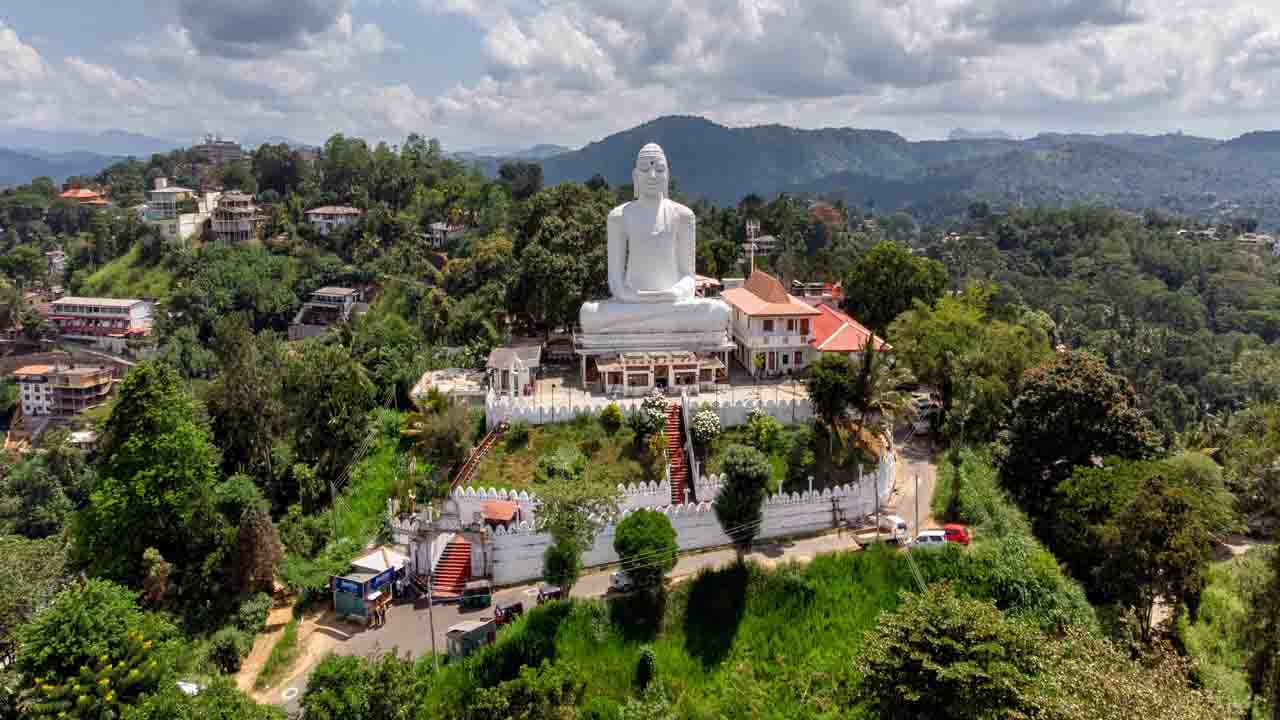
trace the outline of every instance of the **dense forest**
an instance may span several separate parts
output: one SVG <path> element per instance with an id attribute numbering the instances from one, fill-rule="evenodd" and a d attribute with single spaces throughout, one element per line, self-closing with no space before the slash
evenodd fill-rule
<path id="1" fill-rule="evenodd" d="M 1275 553 L 1248 566 L 1248 588 L 1210 559 L 1231 533 L 1274 531 L 1280 446 L 1280 262 L 1235 240 L 1243 227 L 1222 226 L 1211 239 L 1176 217 L 1093 207 L 996 210 L 974 202 L 955 225 L 924 225 L 914 216 L 791 196 L 747 196 L 729 207 L 688 200 L 677 165 L 674 193 L 698 213 L 698 272 L 736 277 L 748 218 L 779 240 L 777 252 L 756 261 L 785 280 L 841 281 L 846 309 L 893 344 L 892 354 L 821 365 L 807 381 L 821 420 L 792 434 L 834 435 L 850 407 L 862 419 L 894 412 L 899 377 L 938 386 L 944 399 L 934 430 L 947 449 L 934 514 L 975 527 L 976 544 L 911 563 L 903 553 L 868 552 L 770 571 L 749 565 L 723 569 L 629 604 L 577 601 L 535 610 L 481 655 L 442 670 L 396 658 L 329 658 L 318 668 L 303 702 L 304 717 L 716 717 L 794 708 L 796 717 L 904 717 L 894 697 L 915 696 L 909 717 L 1221 717 L 1277 707 Z M 397 147 L 336 135 L 316 153 L 265 144 L 246 162 L 213 169 L 186 151 L 119 163 L 72 183 L 104 190 L 115 207 L 94 210 L 64 201 L 46 177 L 0 193 L 0 324 L 31 346 L 49 338 L 35 304 L 44 288 L 156 299 L 155 355 L 126 375 L 112 404 L 90 419 L 101 439 L 91 456 L 50 432 L 37 452 L 7 455 L 0 465 L 0 568 L 22 592 L 0 604 L 0 717 L 108 717 L 276 717 L 230 685 L 280 586 L 301 610 L 324 598 L 328 577 L 384 532 L 387 498 L 434 499 L 485 429 L 483 417 L 435 400 L 414 404 L 408 391 L 425 369 L 480 365 L 491 348 L 514 335 L 545 336 L 571 329 L 582 301 L 605 294 L 605 215 L 633 192 L 602 177 L 545 187 L 540 164 L 509 161 L 490 179 L 415 135 Z M 208 182 L 253 193 L 269 218 L 260 240 L 241 245 L 166 242 L 131 211 L 157 176 L 194 187 Z M 370 310 L 320 337 L 292 344 L 282 334 L 309 292 L 330 284 L 362 288 Z M 756 477 L 780 431 L 749 430 L 729 474 Z M 365 211 L 354 225 L 322 236 L 305 223 L 306 209 L 344 203 Z M 1227 636 L 1209 624 L 1223 593 L 1236 597 L 1252 633 Z M 901 658 L 932 656 L 972 673 L 941 678 Z M 465 228 L 439 249 L 426 234 L 439 221 Z M 51 278 L 45 251 L 67 252 L 66 276 Z M 185 677 L 207 686 L 194 698 L 173 689 Z M 11 382 L 0 384 L 0 412 L 17 399 Z M 1107 678 L 1084 687 L 1072 677 Z"/>

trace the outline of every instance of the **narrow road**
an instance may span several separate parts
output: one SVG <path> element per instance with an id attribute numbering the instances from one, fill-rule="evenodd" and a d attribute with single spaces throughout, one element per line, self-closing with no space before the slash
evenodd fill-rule
<path id="1" fill-rule="evenodd" d="M 895 444 L 898 454 L 896 491 L 887 504 L 887 511 L 903 518 L 911 529 L 913 536 L 917 531 L 934 527 L 931 511 L 931 506 L 937 481 L 936 450 L 930 436 L 914 436 L 908 428 L 895 436 Z M 917 506 L 916 477 L 919 479 Z M 919 522 L 915 521 L 918 507 Z"/>

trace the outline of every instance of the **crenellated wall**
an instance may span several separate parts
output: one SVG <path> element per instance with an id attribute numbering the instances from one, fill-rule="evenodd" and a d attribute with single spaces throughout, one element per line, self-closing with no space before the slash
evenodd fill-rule
<path id="1" fill-rule="evenodd" d="M 868 475 L 859 483 L 821 491 L 776 495 L 769 498 L 763 510 L 759 538 L 765 539 L 817 533 L 834 527 L 838 518 L 848 522 L 875 512 L 875 475 Z M 533 523 L 524 522 L 509 530 L 500 528 L 489 537 L 493 581 L 500 585 L 520 583 L 541 578 L 543 554 L 552 541 L 549 535 L 535 532 Z M 682 552 L 730 544 L 730 540 L 721 527 L 709 501 L 692 504 L 649 508 L 667 514 L 676 530 L 678 544 Z M 598 566 L 617 562 L 618 558 L 613 549 L 614 523 L 610 523 L 601 530 L 592 546 L 583 555 L 584 566 Z M 893 487 L 891 483 L 881 486 L 881 501 L 886 501 Z"/>
<path id="2" fill-rule="evenodd" d="M 567 422 L 582 414 L 596 416 L 610 404 L 616 403 L 625 415 L 640 408 L 641 399 L 627 399 L 613 400 L 602 397 L 592 397 L 587 401 L 572 405 L 541 402 L 536 398 L 518 398 L 500 397 L 490 394 L 486 400 L 486 414 L 489 425 L 493 426 L 503 421 L 513 422 L 522 421 L 532 425 Z M 721 395 L 688 397 L 688 402 L 695 411 L 705 406 L 715 410 L 725 427 L 746 424 L 748 413 L 759 407 L 783 423 L 796 423 L 808 421 L 814 417 L 811 402 L 803 399 L 791 399 L 759 400 L 748 397 L 736 399 L 723 399 Z"/>

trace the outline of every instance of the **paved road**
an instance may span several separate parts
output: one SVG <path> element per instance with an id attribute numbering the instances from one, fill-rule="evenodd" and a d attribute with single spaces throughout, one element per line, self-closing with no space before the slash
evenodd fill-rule
<path id="1" fill-rule="evenodd" d="M 930 507 L 936 485 L 936 450 L 929 436 L 912 436 L 909 429 L 895 436 L 895 446 L 899 453 L 895 494 L 887 504 L 888 511 L 905 519 L 914 532 L 917 528 L 915 519 L 917 510 L 915 477 L 919 476 L 919 530 L 934 527 Z"/>

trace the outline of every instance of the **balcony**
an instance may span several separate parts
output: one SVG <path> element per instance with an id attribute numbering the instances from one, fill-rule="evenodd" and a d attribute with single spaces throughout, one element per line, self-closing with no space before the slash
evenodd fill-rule
<path id="1" fill-rule="evenodd" d="M 763 335 L 757 334 L 749 336 L 748 346 L 755 348 L 769 348 L 800 347 L 808 344 L 812 336 L 793 333 L 776 333 Z"/>

